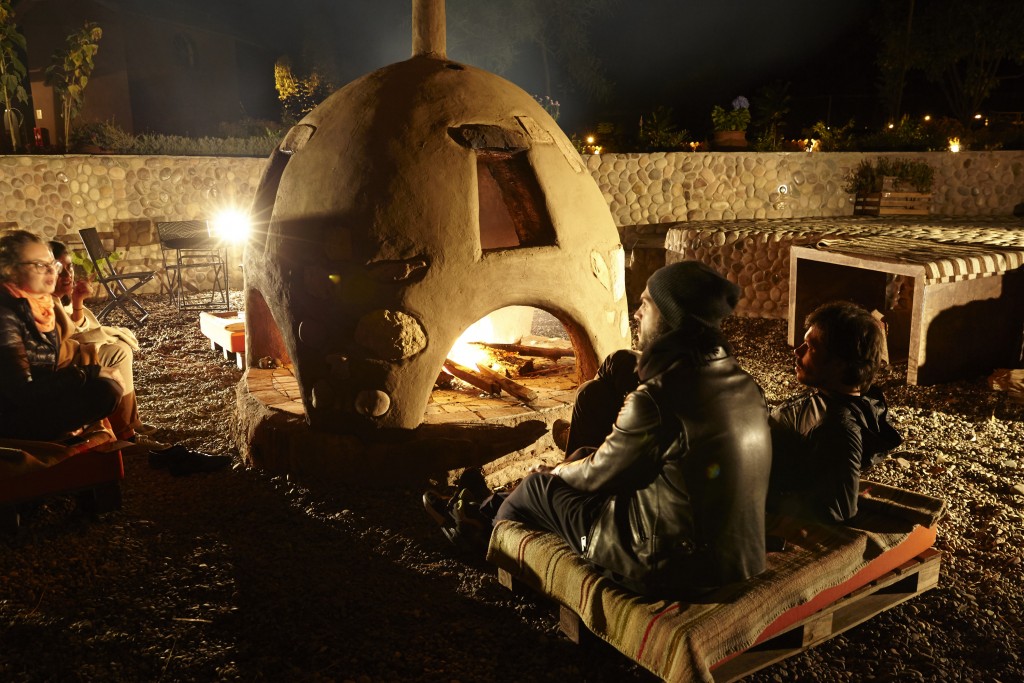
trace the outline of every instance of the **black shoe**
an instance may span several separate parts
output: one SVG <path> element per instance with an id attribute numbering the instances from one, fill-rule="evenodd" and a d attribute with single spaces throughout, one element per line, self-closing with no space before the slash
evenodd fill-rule
<path id="1" fill-rule="evenodd" d="M 566 452 L 567 445 L 569 440 L 570 422 L 560 418 L 554 421 L 551 428 L 552 439 L 554 443 L 562 452 Z"/>
<path id="2" fill-rule="evenodd" d="M 465 497 L 457 496 L 451 507 L 451 515 L 456 523 L 454 531 L 446 534 L 450 541 L 461 551 L 473 556 L 482 556 L 486 553 L 489 543 L 492 526 L 491 521 L 480 513 L 478 503 L 472 501 Z M 465 494 L 465 489 L 459 494 Z"/>
<path id="3" fill-rule="evenodd" d="M 196 451 L 187 451 L 187 453 L 172 460 L 169 466 L 170 474 L 174 476 L 185 476 L 193 474 L 214 472 L 230 465 L 232 460 L 230 456 L 208 454 Z"/>
<path id="4" fill-rule="evenodd" d="M 182 445 L 179 444 L 166 448 L 158 450 L 153 450 L 149 453 L 148 460 L 150 467 L 158 469 L 163 468 L 167 468 L 178 459 L 187 456 L 189 452 L 187 448 Z"/>
<path id="5" fill-rule="evenodd" d="M 449 503 L 451 499 L 444 497 L 433 490 L 428 490 L 422 494 L 422 501 L 425 509 L 428 514 L 443 530 L 449 529 L 454 530 L 456 526 L 456 522 L 449 509 Z"/>

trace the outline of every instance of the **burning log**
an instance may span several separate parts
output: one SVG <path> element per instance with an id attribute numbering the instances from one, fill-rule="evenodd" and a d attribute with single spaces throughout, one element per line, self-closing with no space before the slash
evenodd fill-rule
<path id="1" fill-rule="evenodd" d="M 477 367 L 481 374 L 497 383 L 505 391 L 526 403 L 530 403 L 538 399 L 538 394 L 532 390 L 478 363 Z"/>
<path id="2" fill-rule="evenodd" d="M 492 349 L 517 353 L 522 356 L 536 356 L 548 358 L 556 360 L 565 356 L 570 357 L 574 357 L 574 350 L 570 348 L 558 348 L 534 346 L 520 344 L 477 342 L 470 343 Z"/>
<path id="3" fill-rule="evenodd" d="M 566 374 L 572 371 L 575 367 L 568 365 L 559 365 L 555 364 L 539 368 L 533 368 L 527 369 L 525 365 L 519 372 L 519 377 L 529 378 L 546 376 L 551 375 Z"/>
<path id="4" fill-rule="evenodd" d="M 443 366 L 444 370 L 458 378 L 490 394 L 495 394 L 500 393 L 500 387 L 499 383 L 472 370 L 450 359 L 446 359 Z"/>

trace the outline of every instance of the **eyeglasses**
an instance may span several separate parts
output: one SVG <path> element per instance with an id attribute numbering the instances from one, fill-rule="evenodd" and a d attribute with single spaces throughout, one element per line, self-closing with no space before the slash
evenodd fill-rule
<path id="1" fill-rule="evenodd" d="M 63 268 L 63 264 L 58 261 L 47 262 L 39 260 L 33 260 L 35 261 L 21 262 L 19 265 L 31 266 L 38 274 L 44 274 L 51 271 L 59 275 Z"/>

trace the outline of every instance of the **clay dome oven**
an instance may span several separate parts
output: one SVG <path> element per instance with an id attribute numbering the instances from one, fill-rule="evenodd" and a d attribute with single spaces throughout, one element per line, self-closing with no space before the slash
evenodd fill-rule
<path id="1" fill-rule="evenodd" d="M 520 304 L 552 313 L 568 331 L 581 377 L 592 376 L 601 357 L 629 343 L 622 249 L 606 203 L 577 152 L 555 122 L 527 92 L 491 73 L 445 59 L 443 3 L 414 2 L 414 54 L 409 60 L 382 68 L 341 88 L 290 130 L 273 154 L 256 195 L 252 212 L 258 226 L 244 252 L 248 383 L 269 366 L 286 367 L 294 373 L 309 426 L 316 431 L 365 433 L 384 428 L 414 428 L 421 424 L 433 385 L 449 350 L 465 328 L 499 308 Z"/>

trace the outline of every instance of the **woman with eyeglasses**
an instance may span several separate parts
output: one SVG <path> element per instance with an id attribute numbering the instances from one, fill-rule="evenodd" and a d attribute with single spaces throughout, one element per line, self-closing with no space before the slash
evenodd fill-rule
<path id="1" fill-rule="evenodd" d="M 62 310 L 67 316 L 66 337 L 78 342 L 80 347 L 88 352 L 95 351 L 98 365 L 118 369 L 124 384 L 124 394 L 113 413 L 107 416 L 118 439 L 135 441 L 136 433 L 151 433 L 152 428 L 144 425 L 139 418 L 133 380 L 133 352 L 139 350 L 138 342 L 133 332 L 125 328 L 102 325 L 93 313 L 83 303 L 92 293 L 87 279 L 76 280 L 72 259 L 66 245 L 58 241 L 50 241 L 48 245 L 56 261 L 63 266 L 57 276 L 54 297 L 57 301 L 59 319 Z M 59 364 L 63 366 L 73 360 L 80 360 L 84 354 L 79 353 L 77 359 L 63 354 Z"/>
<path id="2" fill-rule="evenodd" d="M 111 414 L 124 394 L 123 380 L 116 369 L 93 364 L 72 363 L 59 368 L 63 340 L 58 318 L 53 296 L 61 266 L 44 240 L 35 234 L 22 230 L 10 230 L 0 234 L 0 437 L 12 439 L 58 440 Z"/>

